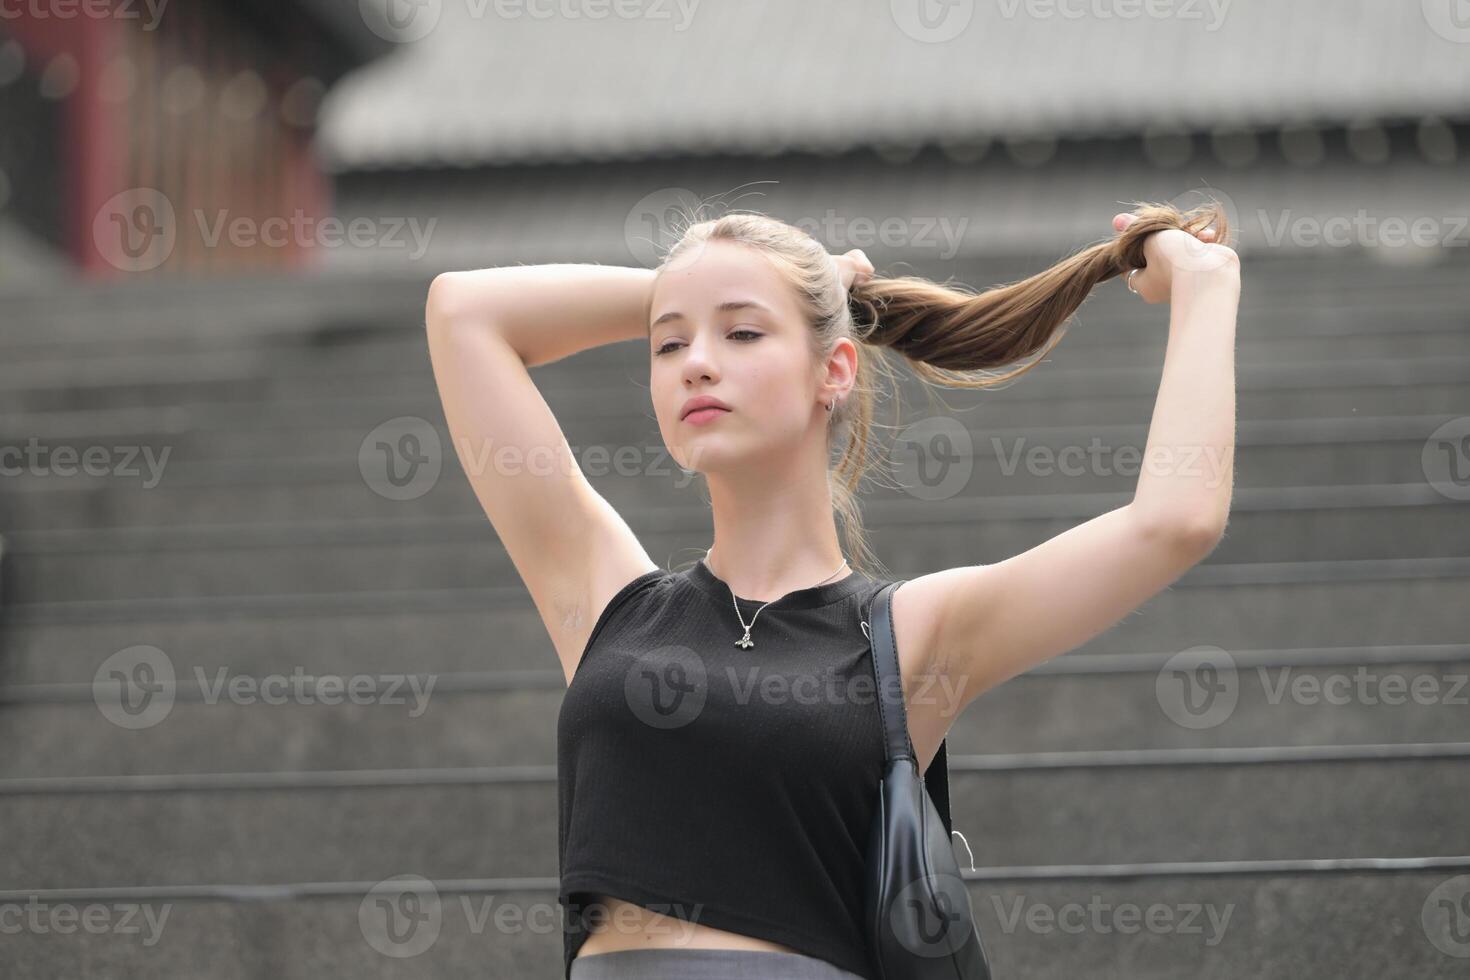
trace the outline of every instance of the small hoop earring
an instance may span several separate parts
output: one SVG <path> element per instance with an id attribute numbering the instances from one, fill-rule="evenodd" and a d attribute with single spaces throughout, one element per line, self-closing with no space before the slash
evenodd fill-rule
<path id="1" fill-rule="evenodd" d="M 826 403 L 826 410 L 830 413 L 834 411 L 835 399 L 834 399 Z"/>

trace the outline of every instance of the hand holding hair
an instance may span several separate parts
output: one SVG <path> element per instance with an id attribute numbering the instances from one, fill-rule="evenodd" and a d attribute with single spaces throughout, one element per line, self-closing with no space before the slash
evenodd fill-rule
<path id="1" fill-rule="evenodd" d="M 1239 268 L 1238 254 L 1227 245 L 1217 243 L 1218 231 L 1214 224 L 1201 226 L 1200 221 L 1187 219 L 1175 227 L 1167 227 L 1147 233 L 1142 242 L 1142 262 L 1132 266 L 1124 278 L 1127 286 L 1147 303 L 1154 304 L 1167 301 L 1171 298 L 1177 273 L 1182 273 L 1193 282 L 1200 276 L 1209 276 Z M 1142 219 L 1139 214 L 1124 212 L 1113 217 L 1113 228 L 1121 234 Z"/>

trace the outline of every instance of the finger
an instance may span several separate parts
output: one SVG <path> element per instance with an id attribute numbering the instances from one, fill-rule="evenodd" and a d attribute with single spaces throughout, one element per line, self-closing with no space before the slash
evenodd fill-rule
<path id="1" fill-rule="evenodd" d="M 1120 213 L 1113 218 L 1113 226 L 1116 231 L 1121 232 L 1138 219 L 1136 215 L 1125 213 Z"/>

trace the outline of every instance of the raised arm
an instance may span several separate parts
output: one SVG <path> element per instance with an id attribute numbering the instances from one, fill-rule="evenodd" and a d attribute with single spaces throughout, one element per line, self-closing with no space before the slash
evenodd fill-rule
<path id="1" fill-rule="evenodd" d="M 1076 526 L 1019 555 L 994 564 L 953 568 L 907 581 L 894 595 L 894 620 L 902 650 L 906 623 L 910 646 L 922 650 L 916 673 L 943 679 L 951 693 L 943 719 L 930 712 L 913 721 L 915 744 L 935 748 L 957 712 L 987 689 L 1090 640 L 1167 587 L 1210 553 L 1223 535 L 1231 501 L 1235 439 L 1234 347 L 1240 277 L 1238 257 L 1225 246 L 1199 243 L 1183 231 L 1171 230 L 1150 235 L 1148 271 L 1134 283 L 1147 302 L 1171 302 L 1167 352 L 1139 478 L 1132 502 Z"/>
<path id="2" fill-rule="evenodd" d="M 507 267 L 442 273 L 431 284 L 424 313 L 431 361 L 452 442 L 475 493 L 533 599 L 570 683 L 596 618 L 619 589 L 640 574 L 658 569 L 622 518 L 586 480 L 557 421 L 530 376 L 529 369 L 599 345 L 644 336 L 652 270 L 567 264 Z"/>

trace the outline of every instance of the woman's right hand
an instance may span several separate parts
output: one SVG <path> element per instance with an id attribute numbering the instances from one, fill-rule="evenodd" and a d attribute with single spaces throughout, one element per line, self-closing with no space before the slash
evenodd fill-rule
<path id="1" fill-rule="evenodd" d="M 1239 275 L 1239 256 L 1232 248 L 1214 242 L 1215 228 L 1206 228 L 1197 236 L 1183 230 L 1170 228 L 1150 234 L 1144 241 L 1145 267 L 1132 276 L 1130 288 L 1138 293 L 1146 303 L 1153 304 L 1169 301 L 1177 275 L 1188 276 L 1192 281 L 1197 277 L 1213 278 L 1222 275 Z M 1138 219 L 1136 215 L 1124 213 L 1114 217 L 1114 229 L 1121 232 Z"/>

